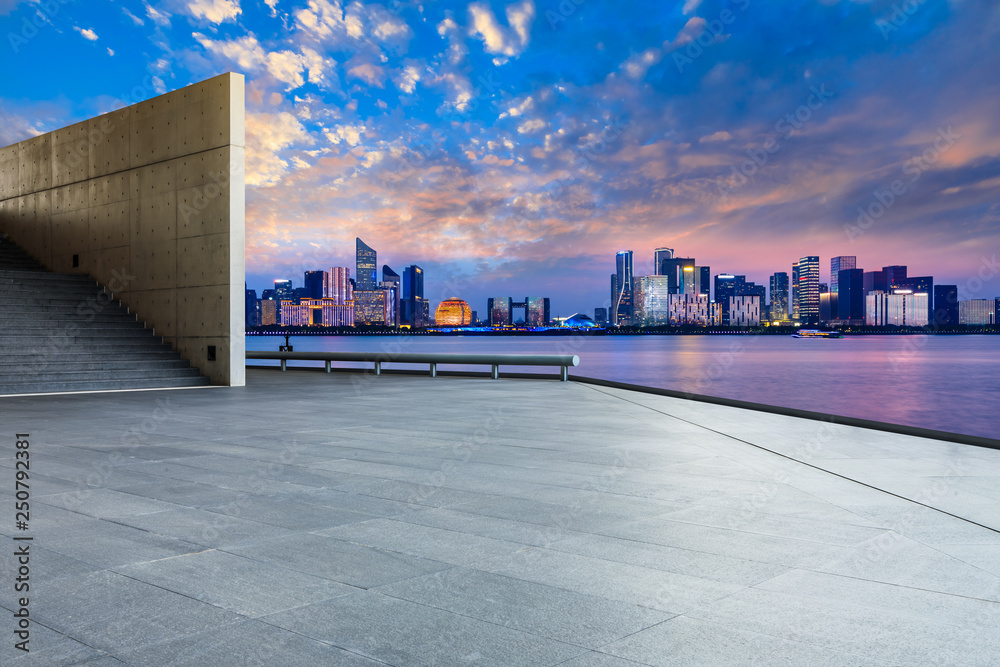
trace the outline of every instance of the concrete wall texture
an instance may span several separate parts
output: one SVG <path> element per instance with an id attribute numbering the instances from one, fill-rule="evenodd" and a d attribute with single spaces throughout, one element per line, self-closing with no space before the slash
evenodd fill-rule
<path id="1" fill-rule="evenodd" d="M 244 78 L 239 74 L 227 73 L 164 95 L 0 149 L 0 229 L 50 270 L 62 273 L 84 273 L 98 280 L 215 384 L 238 386 L 245 385 L 244 296 L 245 263 Z M 209 360 L 209 346 L 215 346 L 216 359 Z"/>

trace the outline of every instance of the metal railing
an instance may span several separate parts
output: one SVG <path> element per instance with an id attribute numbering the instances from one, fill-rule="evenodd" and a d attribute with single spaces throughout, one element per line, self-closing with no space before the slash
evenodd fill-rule
<path id="1" fill-rule="evenodd" d="M 560 367 L 560 377 L 562 381 L 568 381 L 568 367 L 579 365 L 579 357 L 575 355 L 533 355 L 418 353 L 349 352 L 246 351 L 246 360 L 279 360 L 282 372 L 286 370 L 288 361 L 324 361 L 326 372 L 331 372 L 331 362 L 373 362 L 375 375 L 381 375 L 382 364 L 387 363 L 416 364 L 428 364 L 431 377 L 437 377 L 437 365 L 487 365 L 492 367 L 492 379 L 499 379 L 499 366 L 553 366 Z"/>

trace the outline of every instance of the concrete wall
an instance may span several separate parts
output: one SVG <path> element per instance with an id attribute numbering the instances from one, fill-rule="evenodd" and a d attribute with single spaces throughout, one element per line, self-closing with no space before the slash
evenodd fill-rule
<path id="1" fill-rule="evenodd" d="M 245 261 L 244 120 L 244 76 L 229 73 L 83 122 L 0 149 L 0 229 L 51 271 L 89 274 L 104 285 L 215 384 L 239 386 L 245 385 L 244 298 Z M 216 360 L 209 361 L 208 346 L 216 346 Z"/>

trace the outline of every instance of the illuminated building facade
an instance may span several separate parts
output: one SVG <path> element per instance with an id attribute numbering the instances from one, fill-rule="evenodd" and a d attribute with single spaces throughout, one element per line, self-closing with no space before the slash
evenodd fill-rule
<path id="1" fill-rule="evenodd" d="M 461 299 L 455 298 L 450 298 L 441 302 L 436 309 L 435 314 L 435 326 L 466 326 L 472 324 L 472 311 L 468 303 Z"/>
<path id="2" fill-rule="evenodd" d="M 995 300 L 991 299 L 973 299 L 959 302 L 959 320 L 960 324 L 969 325 L 987 325 L 996 323 L 995 316 Z"/>
<path id="3" fill-rule="evenodd" d="M 612 303 L 613 323 L 617 325 L 627 325 L 631 322 L 633 315 L 633 254 L 631 250 L 617 252 L 616 258 L 616 271 L 612 279 Z"/>
<path id="4" fill-rule="evenodd" d="M 510 326 L 512 323 L 512 297 L 496 297 L 488 299 L 488 322 L 490 327 Z"/>
<path id="5" fill-rule="evenodd" d="M 776 272 L 770 278 L 770 296 L 771 300 L 770 305 L 769 316 L 771 321 L 786 322 L 789 320 L 789 277 L 787 273 L 783 272 Z"/>
<path id="6" fill-rule="evenodd" d="M 761 317 L 761 306 L 762 300 L 759 295 L 738 295 L 729 297 L 729 305 L 728 309 L 730 326 L 745 327 L 752 327 L 760 325 Z"/>
<path id="7" fill-rule="evenodd" d="M 792 286 L 793 318 L 802 323 L 818 323 L 820 314 L 820 269 L 818 256 L 805 256 L 793 265 L 793 282 Z"/>
<path id="8" fill-rule="evenodd" d="M 324 273 L 325 281 L 323 295 L 324 298 L 333 298 L 336 304 L 344 305 L 353 300 L 353 291 L 350 276 L 350 269 L 347 267 L 331 267 L 329 271 Z"/>
<path id="9" fill-rule="evenodd" d="M 830 293 L 839 294 L 839 272 L 842 270 L 855 269 L 857 264 L 856 256 L 840 256 L 831 258 L 831 270 Z"/>
<path id="10" fill-rule="evenodd" d="M 404 268 L 401 304 L 401 322 L 405 323 L 414 328 L 420 328 L 426 325 L 428 318 L 429 303 L 424 300 L 424 277 L 422 268 L 416 265 L 412 265 Z"/>
<path id="11" fill-rule="evenodd" d="M 634 307 L 632 323 L 637 326 L 660 326 L 669 324 L 670 288 L 670 276 L 660 275 L 654 276 L 644 276 L 635 278 L 634 283 L 633 303 Z"/>
<path id="12" fill-rule="evenodd" d="M 277 316 L 277 302 L 273 299 L 261 299 L 260 304 L 260 325 L 263 326 L 274 325 L 278 323 Z"/>
<path id="13" fill-rule="evenodd" d="M 354 316 L 356 325 L 382 326 L 391 323 L 391 306 L 386 296 L 390 296 L 388 292 L 376 286 L 374 290 L 366 290 L 354 289 Z"/>
<path id="14" fill-rule="evenodd" d="M 356 282 L 355 289 L 361 291 L 375 291 L 378 285 L 377 274 L 377 254 L 375 250 L 368 246 L 358 237 L 356 240 Z"/>
<path id="15" fill-rule="evenodd" d="M 673 326 L 691 325 L 708 326 L 717 324 L 717 304 L 712 303 L 707 295 L 701 294 L 671 294 L 668 298 L 668 323 Z"/>
<path id="16" fill-rule="evenodd" d="M 664 260 L 673 259 L 674 255 L 674 249 L 667 248 L 658 248 L 654 250 L 653 266 L 654 268 L 654 275 L 665 275 L 663 263 Z"/>
<path id="17" fill-rule="evenodd" d="M 336 327 L 349 327 L 354 326 L 354 303 L 338 304 L 331 298 L 320 298 L 318 299 L 302 299 L 297 303 L 286 301 L 282 303 L 282 326 L 313 326 Z"/>
<path id="18" fill-rule="evenodd" d="M 525 324 L 534 327 L 547 326 L 550 322 L 550 299 L 539 297 L 526 297 L 524 302 L 525 314 Z"/>
<path id="19" fill-rule="evenodd" d="M 929 295 L 924 293 L 915 294 L 906 290 L 897 290 L 896 293 L 876 292 L 871 293 L 866 296 L 866 314 L 865 321 L 868 326 L 905 326 L 917 327 L 929 325 Z"/>
<path id="20" fill-rule="evenodd" d="M 608 320 L 608 308 L 598 307 L 594 309 L 595 311 L 594 319 L 598 326 L 604 327 L 607 326 Z"/>
<path id="21" fill-rule="evenodd" d="M 401 277 L 387 265 L 383 265 L 382 270 L 382 281 L 381 285 L 382 289 L 390 292 L 388 299 L 391 305 L 392 313 L 391 324 L 395 327 L 399 327 L 401 323 Z"/>

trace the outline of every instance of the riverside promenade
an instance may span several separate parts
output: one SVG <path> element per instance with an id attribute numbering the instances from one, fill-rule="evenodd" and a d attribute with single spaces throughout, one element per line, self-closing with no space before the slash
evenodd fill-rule
<path id="1" fill-rule="evenodd" d="M 997 665 L 1000 653 L 1000 451 L 572 382 L 247 370 L 247 386 L 0 398 L 0 665 L 564 665 L 568 667 L 630 667 L 644 665 Z M 15 649 L 19 597 L 15 537 L 30 536 L 30 654 Z M 30 518 L 28 530 L 15 529 L 15 433 L 30 434 Z"/>

